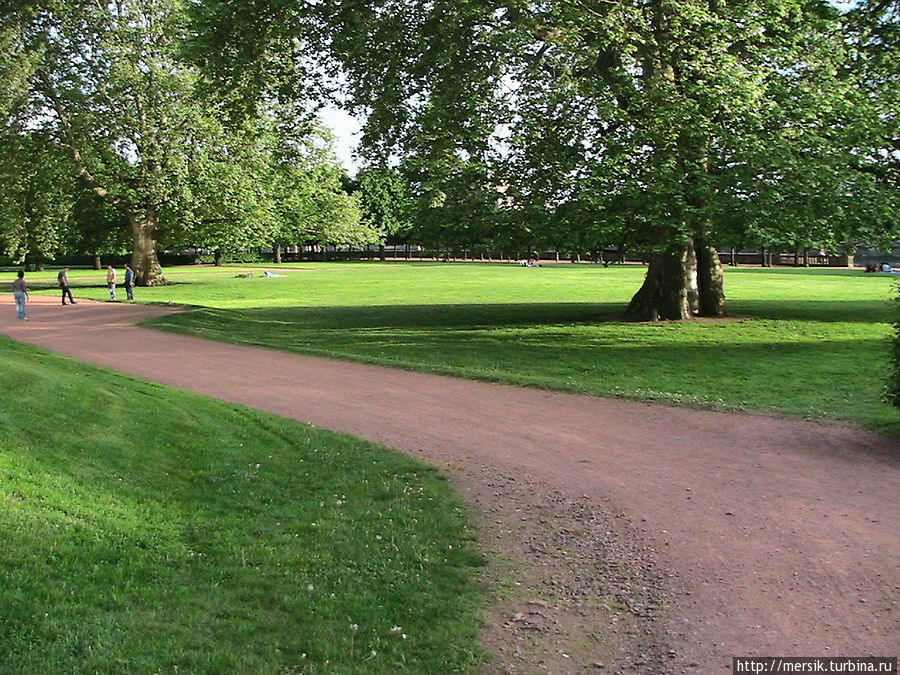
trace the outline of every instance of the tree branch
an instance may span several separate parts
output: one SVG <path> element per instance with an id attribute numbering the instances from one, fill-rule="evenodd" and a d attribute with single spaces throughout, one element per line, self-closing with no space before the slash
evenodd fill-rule
<path id="1" fill-rule="evenodd" d="M 88 168 L 78 144 L 73 125 L 67 113 L 53 84 L 45 72 L 39 72 L 38 77 L 40 84 L 39 89 L 51 105 L 59 121 L 65 136 L 64 146 L 69 148 L 77 169 L 79 176 L 100 199 L 109 203 L 126 213 L 133 212 L 133 208 L 123 200 L 110 194 L 108 190 L 98 181 Z"/>

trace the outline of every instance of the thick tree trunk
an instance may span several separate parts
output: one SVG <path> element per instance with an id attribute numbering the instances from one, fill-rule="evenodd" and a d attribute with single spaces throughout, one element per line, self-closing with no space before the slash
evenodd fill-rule
<path id="1" fill-rule="evenodd" d="M 28 271 L 33 268 L 36 271 L 43 271 L 45 267 L 44 259 L 42 253 L 36 252 L 38 253 L 27 253 L 24 258 L 23 263 Z"/>
<path id="2" fill-rule="evenodd" d="M 95 254 L 93 257 L 93 268 L 96 270 L 100 270 L 102 269 L 102 265 L 101 258 L 99 254 Z"/>
<path id="3" fill-rule="evenodd" d="M 689 291 L 692 276 L 690 248 L 686 243 L 671 247 L 663 253 L 654 253 L 649 256 L 649 264 L 643 285 L 633 297 L 624 314 L 624 320 L 631 321 L 685 320 L 693 316 L 690 302 Z"/>
<path id="4" fill-rule="evenodd" d="M 156 217 L 145 221 L 130 220 L 133 238 L 133 248 L 131 260 L 131 266 L 135 273 L 135 284 L 139 286 L 155 286 L 167 284 L 158 259 L 156 234 L 157 230 L 157 222 Z"/>
<path id="5" fill-rule="evenodd" d="M 214 266 L 222 266 L 224 259 L 224 252 L 220 249 L 216 249 L 214 252 Z"/>
<path id="6" fill-rule="evenodd" d="M 281 264 L 282 260 L 282 248 L 280 244 L 275 243 L 273 245 L 274 263 Z"/>
<path id="7" fill-rule="evenodd" d="M 706 317 L 723 317 L 727 315 L 724 288 L 724 273 L 718 253 L 714 247 L 698 242 L 696 248 L 698 289 L 699 295 L 699 315 Z"/>

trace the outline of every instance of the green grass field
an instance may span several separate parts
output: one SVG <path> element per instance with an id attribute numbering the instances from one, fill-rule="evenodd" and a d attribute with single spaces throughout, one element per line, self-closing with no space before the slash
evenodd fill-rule
<path id="1" fill-rule="evenodd" d="M 224 340 L 493 381 L 639 399 L 859 422 L 886 433 L 900 434 L 900 413 L 880 400 L 888 376 L 894 278 L 855 270 L 729 268 L 725 281 L 732 321 L 626 325 L 615 318 L 641 283 L 644 271 L 641 266 L 553 265 L 535 269 L 495 264 L 401 263 L 314 264 L 281 266 L 278 278 L 262 278 L 253 266 L 177 268 L 167 271 L 171 286 L 137 290 L 138 301 L 184 303 L 197 310 L 151 322 L 153 326 Z M 89 284 L 75 292 L 102 300 L 106 296 L 102 272 L 75 272 L 71 275 L 76 284 Z M 250 278 L 236 278 L 249 270 L 256 274 Z"/>
<path id="2" fill-rule="evenodd" d="M 437 472 L 396 452 L 288 420 L 113 374 L 3 339 L 0 343 L 0 380 L 5 399 L 0 418 L 0 673 L 439 673 L 476 672 L 482 657 L 478 639 L 481 596 L 474 580 L 483 562 L 464 518 L 463 507 Z"/>

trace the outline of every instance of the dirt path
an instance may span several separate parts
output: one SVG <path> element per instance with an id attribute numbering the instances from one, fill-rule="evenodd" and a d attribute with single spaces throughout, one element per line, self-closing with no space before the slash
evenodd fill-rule
<path id="1" fill-rule="evenodd" d="M 55 298 L 36 298 L 29 306 L 30 322 L 16 321 L 9 295 L 0 304 L 0 333 L 91 363 L 352 434 L 398 448 L 443 466 L 484 522 L 486 546 L 500 553 L 486 575 L 498 584 L 486 641 L 496 656 L 490 672 L 730 672 L 732 655 L 897 656 L 900 628 L 900 442 L 871 435 L 854 426 L 692 410 L 484 384 L 224 344 L 140 329 L 132 323 L 169 309 L 88 302 L 61 308 Z"/>

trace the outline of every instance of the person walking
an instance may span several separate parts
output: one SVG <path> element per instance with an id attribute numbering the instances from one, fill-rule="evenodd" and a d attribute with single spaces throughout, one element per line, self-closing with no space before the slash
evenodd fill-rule
<path id="1" fill-rule="evenodd" d="M 73 297 L 68 281 L 67 273 L 69 268 L 65 265 L 58 274 L 58 281 L 62 294 L 62 305 L 66 305 L 66 299 L 67 295 L 71 305 L 77 304 Z"/>
<path id="2" fill-rule="evenodd" d="M 125 264 L 124 283 L 128 302 L 129 301 L 134 301 L 133 291 L 134 283 L 134 272 L 128 264 Z"/>
<path id="3" fill-rule="evenodd" d="M 108 265 L 107 270 L 107 281 L 109 292 L 110 297 L 110 301 L 116 301 L 116 290 L 117 274 L 116 270 L 112 265 Z"/>
<path id="4" fill-rule="evenodd" d="M 21 320 L 28 320 L 26 313 L 26 301 L 30 299 L 24 278 L 24 271 L 18 271 L 18 278 L 13 283 L 13 292 L 15 300 L 17 314 L 17 318 Z"/>

